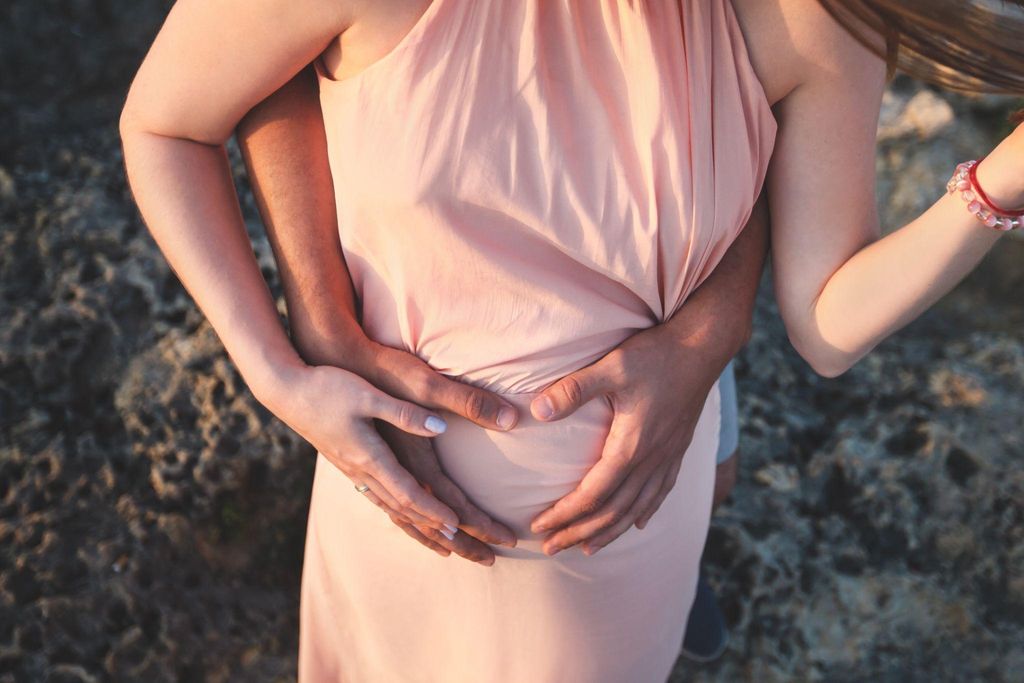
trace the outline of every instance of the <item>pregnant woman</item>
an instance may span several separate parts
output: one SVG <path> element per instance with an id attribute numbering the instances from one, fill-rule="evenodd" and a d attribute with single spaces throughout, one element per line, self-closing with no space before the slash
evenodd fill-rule
<path id="1" fill-rule="evenodd" d="M 141 213 L 163 253 L 210 321 L 257 398 L 319 450 L 304 565 L 300 678 L 307 681 L 661 681 L 675 662 L 693 593 L 710 510 L 719 415 L 717 386 L 710 391 L 674 480 L 643 529 L 630 528 L 592 556 L 573 545 L 554 555 L 542 551 L 555 503 L 589 479 L 598 487 L 637 436 L 615 428 L 621 406 L 599 390 L 563 420 L 545 421 L 533 400 L 562 378 L 604 360 L 623 344 L 671 320 L 690 294 L 710 276 L 751 215 L 763 186 L 768 193 L 776 296 L 792 343 L 819 373 L 837 375 L 953 287 L 1024 213 L 1024 125 L 978 162 L 959 167 L 949 189 L 922 216 L 880 240 L 874 197 L 874 139 L 885 72 L 876 33 L 862 31 L 863 45 L 814 0 L 669 2 L 616 0 L 444 0 L 373 3 L 339 0 L 178 0 L 135 78 L 121 120 L 127 170 Z M 513 429 L 486 429 L 462 416 L 392 399 L 354 372 L 303 363 L 285 334 L 248 245 L 223 146 L 243 115 L 312 62 L 319 80 L 342 247 L 366 334 L 384 346 L 410 350 L 437 371 L 497 394 L 519 413 Z M 408 537 L 352 488 L 432 529 L 459 527 L 451 509 L 427 495 L 396 500 L 409 477 L 386 448 L 349 448 L 372 429 L 374 418 L 432 440 L 442 468 L 479 506 L 517 535 L 516 547 L 495 546 L 494 566 L 457 562 L 411 548 Z M 997 77 L 1021 87 L 1020 25 L 1006 21 L 977 44 L 1017 60 Z M 366 26 L 395 27 L 396 41 L 370 37 Z M 378 59 L 349 61 L 349 51 L 377 51 Z M 982 13 L 970 3 L 926 3 Z M 637 499 L 653 489 L 640 477 Z"/>

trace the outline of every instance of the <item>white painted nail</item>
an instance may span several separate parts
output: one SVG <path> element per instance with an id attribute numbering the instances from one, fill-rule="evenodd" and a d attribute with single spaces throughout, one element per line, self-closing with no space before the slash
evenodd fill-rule
<path id="1" fill-rule="evenodd" d="M 458 528 L 454 526 L 450 525 L 446 523 L 443 523 L 446 528 L 453 534 L 455 534 L 456 533 Z"/>
<path id="2" fill-rule="evenodd" d="M 441 418 L 432 415 L 427 417 L 424 424 L 425 428 L 433 432 L 439 434 L 446 431 L 447 423 Z"/>
<path id="3" fill-rule="evenodd" d="M 441 529 L 443 530 L 439 530 L 441 534 L 445 536 L 448 540 L 453 540 L 454 538 L 454 533 L 451 532 L 446 529 Z"/>
<path id="4" fill-rule="evenodd" d="M 499 410 L 497 422 L 502 429 L 508 429 L 512 424 L 515 417 L 515 413 L 514 409 L 506 406 Z"/>

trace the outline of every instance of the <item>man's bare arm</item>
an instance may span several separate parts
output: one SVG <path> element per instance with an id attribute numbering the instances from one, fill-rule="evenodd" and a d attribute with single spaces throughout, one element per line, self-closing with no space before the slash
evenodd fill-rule
<path id="1" fill-rule="evenodd" d="M 237 128 L 237 136 L 260 213 L 267 231 L 284 289 L 292 338 L 300 354 L 308 363 L 341 365 L 346 360 L 338 340 L 361 337 L 356 296 L 340 243 L 334 194 L 328 159 L 326 138 L 314 71 L 308 66 L 279 90 L 248 113 Z"/>
<path id="2" fill-rule="evenodd" d="M 689 297 L 673 317 L 664 324 L 674 330 L 679 341 L 693 353 L 700 354 L 719 375 L 730 359 L 744 347 L 752 333 L 752 323 L 756 296 L 770 242 L 767 194 L 764 190 L 755 204 L 748 222 L 713 271 Z"/>
<path id="3" fill-rule="evenodd" d="M 761 194 L 745 227 L 713 271 L 667 322 L 636 334 L 599 361 L 555 382 L 534 399 L 530 409 L 540 419 L 561 419 L 600 393 L 613 397 L 613 403 L 627 408 L 614 416 L 612 429 L 601 458 L 576 488 L 533 519 L 530 528 L 536 533 L 548 533 L 542 549 L 549 555 L 582 541 L 586 554 L 598 551 L 635 524 L 643 528 L 673 487 L 699 415 L 714 384 L 731 358 L 745 345 L 751 335 L 754 304 L 767 248 L 769 230 L 766 193 Z M 548 417 L 538 416 L 539 402 L 549 398 L 555 411 Z M 655 463 L 653 472 L 638 465 L 649 458 Z M 623 445 L 621 434 L 629 434 L 628 445 Z"/>

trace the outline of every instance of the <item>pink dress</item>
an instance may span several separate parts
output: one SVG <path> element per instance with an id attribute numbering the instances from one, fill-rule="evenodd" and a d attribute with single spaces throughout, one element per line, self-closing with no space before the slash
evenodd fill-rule
<path id="1" fill-rule="evenodd" d="M 408 34 L 385 56 L 353 77 L 335 81 L 317 63 L 343 251 L 360 299 L 363 326 L 372 339 L 416 354 L 441 373 L 503 394 L 521 409 L 519 426 L 509 432 L 490 431 L 447 413 L 449 428 L 433 440 L 443 467 L 477 504 L 518 533 L 518 548 L 496 547 L 493 567 L 438 555 L 409 538 L 318 453 L 302 577 L 299 676 L 301 682 L 662 682 L 679 654 L 709 521 L 719 423 L 719 388 L 711 390 L 672 491 L 644 530 L 633 528 L 590 558 L 576 546 L 548 558 L 529 529 L 530 519 L 574 488 L 600 455 L 613 413 L 608 399 L 594 399 L 560 422 L 540 423 L 530 416 L 529 401 L 550 383 L 597 360 L 636 332 L 667 320 L 713 269 L 744 225 L 762 186 L 778 129 L 728 0 L 433 0 Z"/>

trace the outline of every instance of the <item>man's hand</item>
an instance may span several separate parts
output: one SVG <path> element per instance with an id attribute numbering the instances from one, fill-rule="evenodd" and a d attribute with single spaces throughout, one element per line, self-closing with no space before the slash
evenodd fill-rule
<path id="1" fill-rule="evenodd" d="M 531 412 L 541 421 L 565 418 L 588 401 L 603 395 L 609 397 L 615 414 L 600 458 L 575 489 L 534 518 L 530 528 L 536 533 L 550 532 L 543 545 L 544 552 L 552 555 L 565 548 L 582 543 L 584 553 L 593 554 L 635 525 L 642 530 L 673 487 L 709 391 L 729 361 L 749 339 L 754 303 L 768 241 L 768 220 L 766 194 L 762 193 L 746 226 L 715 269 L 670 320 L 637 333 L 596 362 L 553 383 L 531 402 Z"/>
<path id="2" fill-rule="evenodd" d="M 610 397 L 614 415 L 600 460 L 591 468 L 577 487 L 536 518 L 531 527 L 536 532 L 554 530 L 542 547 L 548 555 L 584 541 L 583 549 L 589 556 L 636 524 L 641 529 L 672 489 L 707 396 L 718 375 L 704 363 L 689 361 L 668 327 L 658 325 L 638 333 L 598 361 L 558 381 L 542 394 L 552 398 L 556 419 L 570 413 L 583 404 L 602 395 Z"/>

